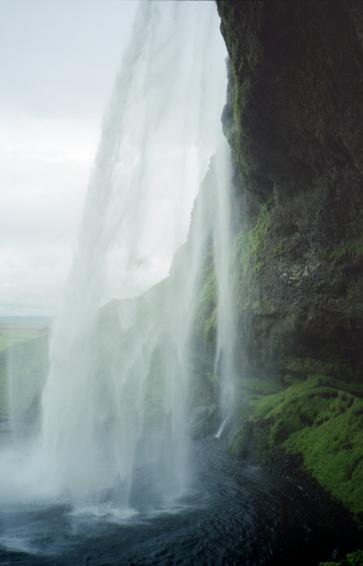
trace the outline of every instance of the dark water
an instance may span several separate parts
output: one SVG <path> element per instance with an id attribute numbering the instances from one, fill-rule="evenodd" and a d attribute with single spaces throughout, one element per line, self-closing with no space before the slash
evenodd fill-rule
<path id="1" fill-rule="evenodd" d="M 183 510 L 151 516 L 136 515 L 124 522 L 119 519 L 112 521 L 85 514 L 75 515 L 70 508 L 62 506 L 35 506 L 4 508 L 0 510 L 0 565 L 55 566 L 92 566 L 173 564 L 184 565 L 232 565 L 255 566 L 270 565 L 311 566 L 317 563 L 319 556 L 327 560 L 344 535 L 327 529 L 314 502 L 309 499 L 298 486 L 293 487 L 285 481 L 271 478 L 260 469 L 233 460 L 226 454 L 221 441 L 209 439 L 195 446 L 195 460 L 199 469 L 200 491 L 192 497 Z"/>

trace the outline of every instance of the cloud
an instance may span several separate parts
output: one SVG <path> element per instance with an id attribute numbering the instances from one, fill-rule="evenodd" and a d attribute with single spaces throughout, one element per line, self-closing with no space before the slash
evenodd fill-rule
<path id="1" fill-rule="evenodd" d="M 18 113 L 13 116 L 0 117 L 3 127 L 0 133 L 0 191 L 1 195 L 0 220 L 0 304 L 14 305 L 25 304 L 45 311 L 54 309 L 62 290 L 76 236 L 91 165 L 97 144 L 98 129 L 90 127 L 89 123 L 81 123 L 29 116 Z"/>
<path id="2" fill-rule="evenodd" d="M 129 35 L 135 8 L 135 2 L 96 1 L 74 2 L 69 0 L 59 3 L 37 0 L 27 3 L 20 0 L 3 0 L 0 4 L 0 64 L 2 69 L 0 99 L 0 255 L 0 314 L 31 312 L 53 313 L 62 293 L 76 239 L 87 184 L 98 142 L 103 111 L 111 94 L 113 82 Z"/>

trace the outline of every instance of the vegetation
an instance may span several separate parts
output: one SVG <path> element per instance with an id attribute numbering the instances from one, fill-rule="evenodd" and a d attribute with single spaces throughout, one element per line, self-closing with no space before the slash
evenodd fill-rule
<path id="1" fill-rule="evenodd" d="M 260 213 L 254 226 L 248 230 L 242 230 L 238 236 L 236 242 L 236 251 L 238 263 L 241 267 L 244 276 L 251 268 L 253 272 L 258 272 L 261 270 L 262 262 L 262 253 L 264 249 L 267 234 L 271 220 L 268 202 L 261 207 Z"/>
<path id="2" fill-rule="evenodd" d="M 248 418 L 242 424 L 231 445 L 232 453 L 243 454 L 246 447 L 246 429 L 257 443 L 263 443 L 263 449 L 267 452 L 276 448 L 280 448 L 290 453 L 302 455 L 305 469 L 326 489 L 354 514 L 361 523 L 363 519 L 363 392 L 362 386 L 315 374 L 305 379 L 295 379 L 292 383 L 278 392 L 266 395 L 253 394 L 249 396 L 247 412 Z M 246 406 L 242 412 L 246 416 Z"/>
<path id="3" fill-rule="evenodd" d="M 20 328 L 16 327 L 8 328 L 3 327 L 5 328 L 0 328 L 0 351 L 5 349 L 11 346 L 16 343 L 24 342 L 35 338 L 43 334 L 45 330 L 33 328 Z"/>
<path id="4" fill-rule="evenodd" d="M 214 339 L 217 321 L 217 313 L 216 309 L 217 303 L 217 289 L 213 258 L 212 255 L 208 256 L 206 261 L 207 265 L 203 279 L 203 282 L 200 290 L 198 299 L 199 305 L 199 317 L 202 322 L 203 320 L 203 338 L 206 343 L 210 342 Z"/>
<path id="5" fill-rule="evenodd" d="M 325 249 L 321 254 L 328 259 L 335 261 L 350 258 L 361 258 L 363 255 L 363 235 L 357 238 L 344 240 L 344 241 L 334 247 Z"/>
<path id="6" fill-rule="evenodd" d="M 349 553 L 346 557 L 346 558 L 339 562 L 328 562 L 320 563 L 320 566 L 363 566 L 363 550 L 358 550 L 358 551 L 351 553 Z"/>
<path id="7" fill-rule="evenodd" d="M 256 275 L 260 273 L 265 260 L 264 255 L 267 234 L 271 223 L 271 217 L 269 207 L 269 203 L 265 203 L 261 208 L 256 223 L 252 228 L 247 229 L 242 229 L 236 239 L 235 258 L 237 270 L 236 284 L 238 291 L 239 305 L 242 310 L 247 307 L 252 298 L 253 285 Z"/>

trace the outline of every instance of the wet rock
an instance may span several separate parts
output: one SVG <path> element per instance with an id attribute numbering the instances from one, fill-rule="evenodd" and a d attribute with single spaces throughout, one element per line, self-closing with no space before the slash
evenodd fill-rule
<path id="1" fill-rule="evenodd" d="M 221 19 L 221 28 L 230 56 L 228 103 L 223 115 L 224 128 L 233 150 L 238 172 L 237 185 L 246 216 L 240 239 L 239 293 L 241 327 L 248 325 L 246 351 L 241 352 L 241 363 L 247 355 L 250 371 L 287 370 L 292 359 L 307 359 L 328 366 L 333 373 L 347 379 L 363 379 L 363 190 L 363 131 L 362 127 L 363 73 L 363 3 L 350 0 L 294 1 L 232 1 L 218 0 L 217 4 Z"/>
<path id="2" fill-rule="evenodd" d="M 190 423 L 190 433 L 192 438 L 196 439 L 204 437 L 210 434 L 214 433 L 218 425 L 217 406 L 214 404 L 209 406 L 203 406 L 195 407 L 192 412 Z"/>

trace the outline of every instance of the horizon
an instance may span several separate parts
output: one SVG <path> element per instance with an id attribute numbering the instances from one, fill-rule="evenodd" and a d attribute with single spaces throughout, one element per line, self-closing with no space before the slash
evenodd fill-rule
<path id="1" fill-rule="evenodd" d="M 101 4 L 94 0 L 86 4 L 67 1 L 55 5 L 43 0 L 36 0 L 30 3 L 6 0 L 0 4 L 0 60 L 2 64 L 2 88 L 0 94 L 0 115 L 2 122 L 0 137 L 0 316 L 54 316 L 63 293 L 77 238 L 84 198 L 98 144 L 103 116 L 130 35 L 136 3 L 131 1 L 119 2 L 112 0 Z"/>

